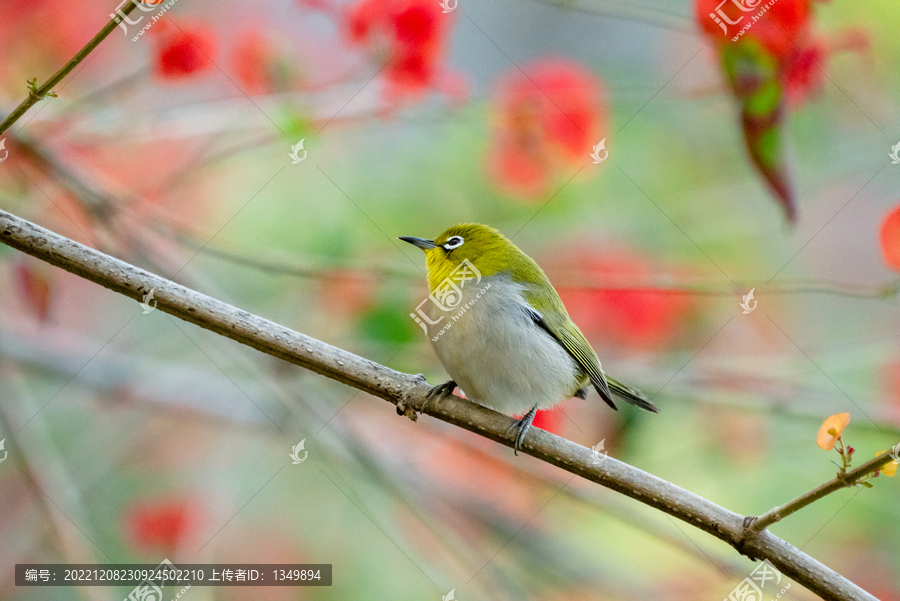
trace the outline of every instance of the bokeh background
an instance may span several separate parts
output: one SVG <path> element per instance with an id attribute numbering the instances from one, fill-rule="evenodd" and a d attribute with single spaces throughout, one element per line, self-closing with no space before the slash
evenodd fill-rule
<path id="1" fill-rule="evenodd" d="M 900 441 L 900 281 L 900 169 L 888 155 L 900 139 L 900 13 L 892 0 L 782 0 L 736 43 L 706 16 L 718 5 L 707 1 L 530 0 L 525 2 L 408 0 L 176 1 L 140 36 L 150 19 L 116 30 L 75 72 L 4 135 L 7 157 L 0 165 L 0 207 L 95 248 L 334 345 L 439 384 L 447 377 L 411 314 L 426 295 L 423 254 L 395 236 L 435 236 L 453 223 L 472 221 L 496 226 L 543 266 L 610 373 L 652 395 L 660 415 L 609 411 L 594 394 L 540 414 L 536 425 L 614 456 L 742 514 L 760 514 L 834 477 L 837 454 L 816 447 L 818 426 L 831 413 L 851 413 L 844 437 L 858 464 Z M 701 531 L 597 486 L 427 416 L 411 423 L 384 402 L 171 318 L 5 247 L 0 247 L 0 434 L 9 457 L 0 464 L 0 599 L 122 599 L 129 588 L 15 588 L 14 564 L 27 562 L 332 563 L 335 584 L 328 588 L 192 588 L 182 599 L 439 599 L 452 591 L 457 599 L 607 600 L 724 598 L 756 565 Z M 884 600 L 900 600 L 900 481 L 880 476 L 872 488 L 842 490 L 772 527 L 772 531 Z M 0 106 L 5 115 L 24 97 L 29 76 L 44 81 L 102 27 L 115 1 L 5 0 L 0 5 Z M 288 453 L 302 439 L 309 458 L 295 466 Z M 795 583 L 781 599 L 816 599 Z M 596 165 L 589 154 L 603 140 L 608 157 Z M 757 306 L 745 314 L 739 303 L 752 288 Z"/>

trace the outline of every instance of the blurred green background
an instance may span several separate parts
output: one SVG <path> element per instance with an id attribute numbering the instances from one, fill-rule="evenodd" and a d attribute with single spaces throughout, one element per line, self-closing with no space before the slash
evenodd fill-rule
<path id="1" fill-rule="evenodd" d="M 844 437 L 861 463 L 900 440 L 900 316 L 885 253 L 900 242 L 879 232 L 900 200 L 900 168 L 887 155 L 900 138 L 900 14 L 894 1 L 812 3 L 798 44 L 810 44 L 805 79 L 783 83 L 804 97 L 783 106 L 783 160 L 794 186 L 799 218 L 789 225 L 745 148 L 738 103 L 719 66 L 723 45 L 705 34 L 692 2 L 465 2 L 445 13 L 436 0 L 210 2 L 181 0 L 134 42 L 145 21 L 115 31 L 75 72 L 4 135 L 9 156 L 0 165 L 0 208 L 290 328 L 436 384 L 447 377 L 410 315 L 426 295 L 423 254 L 395 236 L 433 237 L 454 223 L 473 221 L 495 226 L 542 265 L 610 373 L 652 395 L 660 415 L 608 411 L 594 394 L 540 414 L 536 425 L 591 447 L 603 439 L 609 454 L 744 515 L 758 515 L 831 479 L 837 454 L 815 446 L 819 424 L 834 412 L 852 414 Z M 5 247 L 0 247 L 0 434 L 9 456 L 0 466 L 0 599 L 122 599 L 129 588 L 16 588 L 15 563 L 332 563 L 335 583 L 329 588 L 192 588 L 183 599 L 439 599 L 454 588 L 456 599 L 722 599 L 757 565 L 696 529 L 591 483 L 431 418 L 402 419 L 389 404 L 142 306 Z M 900 482 L 879 476 L 873 488 L 841 490 L 772 527 L 772 531 L 884 600 L 900 600 Z M 0 8 L 0 107 L 5 115 L 24 97 L 27 77 L 47 78 L 103 26 L 115 3 L 6 0 Z M 303 439 L 309 459 L 295 466 L 288 454 Z M 589 152 L 603 138 L 609 158 L 595 165 Z M 781 599 L 816 599 L 795 583 Z M 752 287 L 758 307 L 745 314 L 739 303 Z M 302 138 L 305 160 L 293 164 L 289 153 Z"/>

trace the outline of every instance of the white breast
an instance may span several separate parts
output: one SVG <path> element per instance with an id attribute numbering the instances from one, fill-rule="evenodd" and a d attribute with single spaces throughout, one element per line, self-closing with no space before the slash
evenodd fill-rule
<path id="1" fill-rule="evenodd" d="M 429 329 L 429 338 L 445 369 L 469 399 L 509 415 L 521 415 L 536 406 L 540 409 L 548 408 L 573 395 L 580 386 L 577 365 L 561 345 L 535 323 L 526 312 L 528 305 L 521 295 L 523 288 L 505 276 L 484 277 L 479 283 L 468 282 L 457 305 L 446 312 L 430 301 L 428 313 L 434 323 Z"/>

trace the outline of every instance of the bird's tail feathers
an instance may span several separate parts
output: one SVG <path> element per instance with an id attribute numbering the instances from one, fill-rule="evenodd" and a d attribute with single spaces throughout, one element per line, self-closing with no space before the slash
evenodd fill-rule
<path id="1" fill-rule="evenodd" d="M 615 395 L 629 403 L 647 411 L 655 413 L 659 413 L 658 408 L 650 402 L 644 394 L 638 390 L 627 386 L 623 384 L 611 377 L 607 376 L 607 379 L 610 389 Z"/>

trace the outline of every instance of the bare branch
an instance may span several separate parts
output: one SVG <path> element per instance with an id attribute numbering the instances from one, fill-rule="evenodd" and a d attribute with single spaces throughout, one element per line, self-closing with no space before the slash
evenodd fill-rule
<path id="1" fill-rule="evenodd" d="M 264 272 L 303 278 L 322 279 L 333 277 L 335 269 L 340 269 L 343 274 L 363 280 L 390 278 L 421 280 L 422 273 L 411 269 L 393 269 L 376 265 L 362 267 L 345 265 L 293 264 L 282 259 L 262 259 L 234 253 L 206 246 L 186 235 L 176 235 L 176 241 L 195 250 L 203 247 L 205 252 L 218 259 Z M 751 282 L 737 282 L 726 285 L 719 283 L 673 283 L 669 278 L 658 283 L 645 281 L 618 283 L 601 283 L 595 275 L 582 272 L 559 272 L 547 270 L 557 290 L 576 290 L 695 296 L 717 296 L 734 297 L 738 290 L 744 291 L 757 286 Z M 760 294 L 771 295 L 823 294 L 845 297 L 878 300 L 892 300 L 900 296 L 900 280 L 874 285 L 863 285 L 822 279 L 816 280 L 795 280 L 779 281 L 760 289 Z"/>
<path id="2" fill-rule="evenodd" d="M 138 301 L 152 289 L 160 310 L 273 356 L 303 367 L 393 403 L 399 411 L 408 413 L 421 407 L 430 388 L 423 377 L 402 373 L 337 348 L 197 292 L 59 235 L 0 210 L 0 242 Z M 766 530 L 758 532 L 744 526 L 745 518 L 662 479 L 611 458 L 598 465 L 592 463 L 593 450 L 544 431 L 533 429 L 525 442 L 525 452 L 541 460 L 630 497 L 679 519 L 732 545 L 741 553 L 756 559 L 767 559 L 781 571 L 811 591 L 827 599 L 877 601 L 874 597 L 832 570 Z M 513 419 L 453 395 L 429 405 L 425 413 L 505 445 L 513 446 L 506 434 Z"/>
<path id="3" fill-rule="evenodd" d="M 35 104 L 49 94 L 52 94 L 53 87 L 59 83 L 99 45 L 119 24 L 116 19 L 111 19 L 82 49 L 48 80 L 40 86 L 34 84 L 29 86 L 29 94 L 19 105 L 0 125 L 0 135 L 8 129 Z M 127 7 L 117 13 L 123 17 L 128 15 L 138 6 L 133 0 Z"/>
<path id="4" fill-rule="evenodd" d="M 862 479 L 869 474 L 878 470 L 894 460 L 890 453 L 886 453 L 845 474 L 840 474 L 832 480 L 779 507 L 774 508 L 761 516 L 753 519 L 749 526 L 754 531 L 758 532 L 831 493 L 844 488 L 859 484 Z"/>
<path id="5" fill-rule="evenodd" d="M 39 428 L 40 445 L 31 445 L 40 447 L 43 461 L 38 462 L 32 458 L 33 453 L 21 452 L 26 448 L 10 426 L 4 408 L 0 405 L 0 428 L 12 442 L 11 447 L 17 451 L 17 456 L 14 461 L 28 486 L 32 489 L 46 518 L 47 529 L 56 541 L 61 556 L 71 563 L 90 563 L 99 560 L 96 551 L 106 555 L 89 536 L 78 526 L 78 522 L 86 523 L 83 500 L 75 491 L 79 490 L 67 480 L 67 474 L 49 434 L 44 427 Z M 77 591 L 79 598 L 88 601 L 101 601 L 105 598 L 100 591 L 95 591 L 93 587 L 83 587 L 85 591 Z M 67 499 L 62 508 L 50 497 L 46 490 L 53 492 L 69 491 L 69 494 L 53 495 Z M 37 532 L 35 536 L 40 537 L 43 533 Z M 83 542 L 86 537 L 90 545 Z M 37 470 L 32 464 L 38 463 Z M 106 561 L 111 561 L 107 555 Z"/>

